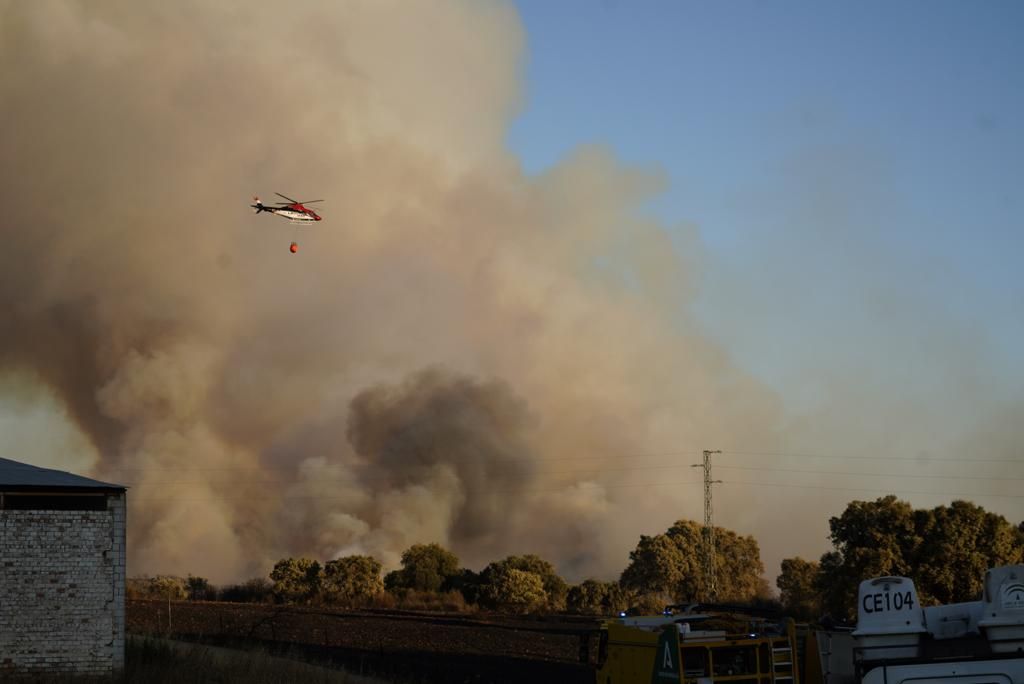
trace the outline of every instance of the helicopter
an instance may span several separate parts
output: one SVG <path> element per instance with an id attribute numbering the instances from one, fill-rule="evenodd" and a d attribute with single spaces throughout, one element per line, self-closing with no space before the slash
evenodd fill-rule
<path id="1" fill-rule="evenodd" d="M 255 204 L 251 205 L 257 214 L 264 212 L 275 214 L 289 219 L 291 223 L 298 225 L 323 220 L 320 215 L 303 205 L 323 201 L 322 199 L 306 201 L 297 201 L 282 194 L 274 192 L 288 202 L 277 202 L 275 207 L 264 205 L 257 195 L 253 197 Z M 289 247 L 290 252 L 294 254 L 298 251 L 298 242 L 292 241 Z"/>

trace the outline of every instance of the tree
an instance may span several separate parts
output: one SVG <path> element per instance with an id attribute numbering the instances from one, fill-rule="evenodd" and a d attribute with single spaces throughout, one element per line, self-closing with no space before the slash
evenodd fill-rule
<path id="1" fill-rule="evenodd" d="M 592 579 L 588 579 L 579 584 L 570 587 L 567 596 L 567 610 L 572 613 L 583 614 L 601 614 L 601 608 L 607 592 L 606 583 Z"/>
<path id="2" fill-rule="evenodd" d="M 993 566 L 1020 562 L 1024 551 L 1024 534 L 1001 516 L 991 513 L 970 502 L 958 501 L 929 510 L 913 510 L 909 504 L 889 495 L 872 502 L 852 501 L 841 516 L 829 519 L 834 550 L 823 555 L 820 563 L 819 582 L 825 609 L 837 617 L 853 618 L 856 613 L 856 592 L 861 581 L 884 575 L 906 576 L 913 580 L 922 604 L 963 602 L 976 599 L 981 589 L 985 571 Z"/>
<path id="3" fill-rule="evenodd" d="M 269 577 L 274 583 L 273 591 L 276 598 L 281 601 L 292 602 L 309 602 L 316 598 L 320 592 L 321 574 L 321 566 L 317 561 L 306 558 L 288 558 L 277 561 Z"/>
<path id="4" fill-rule="evenodd" d="M 609 582 L 607 593 L 602 604 L 605 614 L 612 615 L 617 615 L 619 612 L 627 610 L 631 603 L 633 597 L 631 592 L 622 587 L 619 582 Z"/>
<path id="5" fill-rule="evenodd" d="M 466 568 L 462 568 L 458 573 L 448 578 L 446 585 L 448 589 L 460 592 L 466 603 L 479 603 L 483 582 L 481 574 Z"/>
<path id="6" fill-rule="evenodd" d="M 353 555 L 326 562 L 324 567 L 322 585 L 322 593 L 324 600 L 333 603 L 348 605 L 358 604 L 373 598 L 385 590 L 380 575 L 383 565 L 373 557 L 362 555 Z"/>
<path id="7" fill-rule="evenodd" d="M 922 542 L 917 554 L 920 565 L 914 578 L 921 600 L 949 603 L 978 599 L 982 591 L 985 572 L 992 566 L 1020 563 L 1022 555 L 1022 534 L 1002 516 L 985 511 L 982 507 L 959 499 L 948 506 L 940 506 L 931 510 L 927 516 L 922 516 L 923 528 L 920 532 Z"/>
<path id="8" fill-rule="evenodd" d="M 566 601 L 567 610 L 574 613 L 596 615 L 611 615 L 628 608 L 629 598 L 628 593 L 616 582 L 603 582 L 592 579 L 588 579 L 579 584 L 569 588 Z"/>
<path id="9" fill-rule="evenodd" d="M 820 563 L 822 596 L 825 610 L 837 618 L 850 618 L 854 616 L 857 589 L 861 580 L 885 575 L 908 576 L 914 567 L 915 552 L 920 543 L 914 511 L 909 504 L 890 495 L 871 502 L 857 501 L 851 502 L 841 516 L 831 518 L 829 522 L 834 551 L 823 555 Z"/>
<path id="10" fill-rule="evenodd" d="M 666 603 L 696 601 L 705 595 L 706 580 L 704 576 L 703 555 L 704 543 L 703 526 L 693 521 L 679 520 L 663 534 L 652 537 L 642 535 L 636 549 L 630 553 L 630 563 L 622 574 L 620 582 L 625 589 L 636 591 L 641 595 L 650 594 Z M 751 536 L 743 537 L 730 530 L 716 527 L 716 575 L 718 587 L 717 599 L 724 601 L 747 601 L 763 593 L 762 574 L 764 570 L 756 540 Z"/>
<path id="11" fill-rule="evenodd" d="M 385 574 L 383 580 L 383 584 L 386 591 L 393 592 L 400 592 L 405 588 L 403 585 L 404 578 L 401 570 L 394 570 Z"/>
<path id="12" fill-rule="evenodd" d="M 556 611 L 564 610 L 569 585 L 559 576 L 551 563 L 533 554 L 528 554 L 523 556 L 511 556 L 506 559 L 514 568 L 536 574 L 541 578 L 544 591 L 546 595 L 546 605 L 549 610 Z"/>
<path id="13" fill-rule="evenodd" d="M 195 601 L 210 600 L 214 598 L 216 593 L 209 583 L 209 581 L 205 578 L 189 575 L 186 582 L 188 591 L 189 599 Z"/>
<path id="14" fill-rule="evenodd" d="M 186 581 L 180 577 L 170 576 L 158 576 L 153 579 L 151 589 L 151 596 L 154 598 L 161 598 L 173 600 L 183 600 L 187 598 L 188 592 Z"/>
<path id="15" fill-rule="evenodd" d="M 716 563 L 717 599 L 721 601 L 747 601 L 764 596 L 766 583 L 762 576 L 765 570 L 760 557 L 759 547 L 753 536 L 741 536 L 733 531 L 722 528 L 715 528 L 716 544 Z M 692 530 L 699 527 L 694 521 L 686 521 Z"/>
<path id="16" fill-rule="evenodd" d="M 818 578 L 820 563 L 813 561 L 808 561 L 798 557 L 789 559 L 784 559 L 781 564 L 781 573 L 776 580 L 776 584 L 780 591 L 780 600 L 787 614 L 797 619 L 804 620 L 814 620 L 821 616 L 822 612 L 820 594 L 818 590 Z"/>
<path id="17" fill-rule="evenodd" d="M 630 553 L 630 563 L 621 574 L 620 585 L 641 594 L 651 594 L 657 597 L 662 605 L 681 600 L 695 600 L 698 594 L 701 570 L 698 556 L 692 552 L 687 553 L 677 544 L 676 540 L 666 534 L 652 536 L 642 535 L 636 549 Z"/>
<path id="18" fill-rule="evenodd" d="M 551 563 L 533 554 L 528 554 L 521 556 L 509 556 L 504 560 L 491 563 L 481 574 L 481 581 L 485 584 L 493 583 L 496 572 L 500 570 L 512 569 L 533 574 L 540 579 L 544 597 L 542 602 L 548 610 L 557 611 L 564 609 L 569 586 L 557 573 Z"/>
<path id="19" fill-rule="evenodd" d="M 187 583 L 185 579 L 174 576 L 159 575 L 155 577 L 128 578 L 126 592 L 129 598 L 140 598 L 174 600 L 184 600 L 189 596 Z"/>
<path id="20" fill-rule="evenodd" d="M 458 557 L 438 544 L 414 544 L 401 555 L 402 569 L 388 574 L 386 581 L 389 590 L 400 589 L 411 589 L 421 591 L 437 592 L 447 588 L 450 580 L 460 572 Z"/>
<path id="21" fill-rule="evenodd" d="M 547 597 L 541 577 L 535 573 L 518 569 L 506 564 L 496 565 L 489 574 L 487 583 L 482 588 L 481 598 L 491 606 L 525 612 L 541 607 L 547 602 Z"/>

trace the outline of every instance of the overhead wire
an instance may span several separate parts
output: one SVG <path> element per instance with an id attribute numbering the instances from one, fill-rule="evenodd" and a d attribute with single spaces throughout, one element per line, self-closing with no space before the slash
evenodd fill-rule
<path id="1" fill-rule="evenodd" d="M 943 458 L 928 456 L 903 456 L 887 455 L 877 456 L 834 455 L 815 453 L 753 451 L 740 451 L 722 450 L 722 456 L 761 456 L 783 458 L 799 458 L 841 460 L 846 462 L 869 461 L 886 461 L 913 462 L 921 464 L 942 463 L 1014 463 L 1024 465 L 1024 455 L 1020 458 L 991 458 L 979 457 Z M 641 453 L 629 452 L 611 452 L 595 454 L 547 457 L 523 456 L 507 456 L 503 460 L 524 460 L 535 463 L 587 460 L 669 458 L 688 456 L 698 457 L 702 455 L 702 450 L 678 450 Z M 124 465 L 109 469 L 114 471 L 129 470 L 181 470 L 179 466 L 131 466 Z M 200 471 L 233 470 L 240 466 L 215 467 L 205 466 L 188 469 Z M 294 465 L 265 465 L 253 466 L 264 470 L 279 469 L 293 469 Z"/>
<path id="2" fill-rule="evenodd" d="M 871 477 L 968 480 L 979 481 L 1022 481 L 1022 477 L 962 475 L 947 475 L 917 472 L 903 473 L 890 471 L 880 472 L 861 472 L 805 469 L 770 466 L 752 466 L 715 462 L 714 467 L 726 470 L 738 470 L 849 477 Z M 569 470 L 540 470 L 533 474 L 549 476 L 593 475 L 604 473 L 686 468 L 694 465 L 689 463 L 663 463 L 640 465 L 619 465 L 608 467 L 586 467 Z M 385 479 L 394 479 L 395 475 L 391 473 L 358 474 L 345 477 L 325 477 L 320 473 L 317 481 L 346 482 L 365 482 Z M 179 472 L 234 472 L 247 466 L 214 468 L 149 468 L 139 466 L 125 469 L 150 472 L 162 470 L 175 470 Z M 281 478 L 271 477 L 248 481 L 232 480 L 237 483 L 285 484 L 303 481 L 302 478 Z M 200 484 L 206 480 L 162 480 L 160 484 L 175 485 Z M 296 466 L 281 466 L 265 468 L 259 465 L 250 466 L 254 471 L 292 469 Z M 349 468 L 360 469 L 368 464 L 346 464 Z M 528 464 L 544 466 L 545 460 L 536 460 Z M 121 468 L 114 468 L 108 472 L 118 472 Z M 964 463 L 949 458 L 948 462 Z"/>
<path id="3" fill-rule="evenodd" d="M 297 470 L 298 466 L 291 464 L 273 465 L 254 464 L 250 465 L 184 467 L 178 466 L 121 465 L 103 470 L 108 478 L 119 472 L 157 473 L 161 472 L 227 474 L 232 476 L 231 485 L 255 485 L 290 486 L 310 481 L 300 477 L 261 477 L 250 480 L 238 479 L 239 472 L 250 469 L 258 473 Z M 862 472 L 819 470 L 763 465 L 741 465 L 715 460 L 714 467 L 719 469 L 800 475 L 867 478 L 874 477 L 909 479 L 1018 482 L 1024 479 L 1020 477 L 965 475 L 948 475 L 920 472 Z M 946 463 L 974 466 L 985 463 L 996 464 L 1015 463 L 1024 464 L 1024 459 L 988 458 L 943 458 L 924 456 L 849 456 L 779 451 L 749 451 L 723 450 L 721 457 L 758 457 L 841 460 L 850 465 L 859 462 L 912 462 L 920 464 Z M 896 494 L 981 498 L 990 497 L 1017 499 L 1024 495 L 990 493 L 934 492 L 883 487 L 849 487 L 787 482 L 753 482 L 725 479 L 724 484 L 764 487 L 866 492 L 884 492 Z M 700 456 L 701 450 L 666 451 L 644 453 L 613 453 L 534 458 L 527 456 L 505 459 L 504 462 L 527 461 L 527 465 L 540 466 L 571 461 L 618 460 L 639 460 L 658 458 Z M 539 470 L 529 473 L 529 477 L 577 477 L 656 470 L 668 470 L 692 467 L 692 463 L 635 464 L 583 467 L 569 470 Z M 391 473 L 356 473 L 346 477 L 329 477 L 320 472 L 315 479 L 318 484 L 346 484 L 363 485 L 382 480 L 404 480 Z M 134 488 L 145 485 L 172 486 L 192 486 L 209 483 L 220 478 L 171 480 L 167 479 L 132 480 L 122 483 Z M 700 485 L 700 481 L 660 481 L 644 483 L 599 483 L 603 489 Z M 534 486 L 514 487 L 507 491 L 540 493 L 561 491 L 572 482 L 560 482 L 553 490 Z M 329 464 L 328 466 L 357 469 L 373 465 L 366 463 Z M 306 498 L 333 498 L 307 494 Z M 503 491 L 491 488 L 489 492 Z"/>

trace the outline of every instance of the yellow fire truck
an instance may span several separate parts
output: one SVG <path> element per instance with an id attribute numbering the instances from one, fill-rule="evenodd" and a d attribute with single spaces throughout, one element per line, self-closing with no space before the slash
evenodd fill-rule
<path id="1" fill-rule="evenodd" d="M 668 610 L 662 616 L 644 617 L 622 617 L 606 621 L 601 628 L 596 684 L 817 684 L 821 681 L 820 672 L 812 665 L 809 674 L 803 659 L 807 630 L 798 630 L 792 619 L 778 622 L 742 615 L 702 612 L 685 609 L 681 613 Z"/>

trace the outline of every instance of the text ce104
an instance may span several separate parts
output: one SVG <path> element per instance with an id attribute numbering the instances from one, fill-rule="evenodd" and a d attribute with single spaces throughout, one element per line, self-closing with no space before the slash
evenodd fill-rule
<path id="1" fill-rule="evenodd" d="M 864 594 L 862 601 L 862 607 L 865 613 L 873 613 L 893 611 L 912 610 L 914 607 L 914 601 L 913 594 L 910 590 L 903 592 L 898 591 L 892 592 L 883 592 Z"/>

